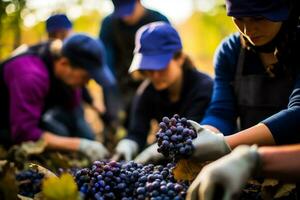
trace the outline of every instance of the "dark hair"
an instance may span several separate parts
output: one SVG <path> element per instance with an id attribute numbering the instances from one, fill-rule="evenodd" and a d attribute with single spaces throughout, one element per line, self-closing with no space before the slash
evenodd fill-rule
<path id="1" fill-rule="evenodd" d="M 186 55 L 185 58 L 184 62 L 182 66 L 182 68 L 183 70 L 194 69 L 196 68 L 194 64 L 190 58 Z M 137 71 L 132 73 L 132 77 L 137 80 L 140 80 L 144 78 L 144 70 L 139 70 Z M 183 56 L 184 53 L 181 50 L 174 53 L 173 59 L 178 59 L 182 56 Z"/>
<path id="2" fill-rule="evenodd" d="M 193 62 L 190 58 L 190 57 L 186 55 L 185 58 L 184 62 L 182 66 L 184 70 L 187 69 L 192 69 L 196 68 Z M 177 59 L 181 57 L 184 53 L 181 51 L 179 51 L 175 53 L 173 57 L 175 59 Z"/>
<path id="3" fill-rule="evenodd" d="M 297 66 L 293 66 L 293 59 L 294 55 L 297 51 L 297 40 L 299 44 L 300 31 L 299 26 L 299 5 L 298 0 L 290 0 L 290 10 L 289 19 L 283 22 L 282 26 L 279 32 L 275 38 L 269 43 L 260 47 L 256 47 L 251 44 L 247 39 L 241 36 L 242 45 L 250 50 L 261 52 L 267 51 L 271 49 L 274 54 L 278 60 L 278 65 L 270 67 L 273 69 L 266 69 L 269 70 L 273 70 L 279 66 L 286 68 L 291 71 L 298 71 Z"/>
<path id="4" fill-rule="evenodd" d="M 48 33 L 48 38 L 56 38 L 57 36 L 57 32 L 55 31 L 51 32 Z"/>
<path id="5" fill-rule="evenodd" d="M 295 53 L 297 53 L 297 48 L 298 48 L 300 32 L 299 25 L 300 20 L 299 17 L 300 12 L 299 11 L 299 4 L 298 0 L 290 0 L 290 15 L 288 20 L 284 22 L 283 23 L 283 28 L 282 26 L 283 32 L 281 38 L 282 39 L 278 42 L 277 51 L 276 53 L 275 51 L 275 55 L 281 63 L 285 64 L 288 67 L 293 64 L 293 58 Z"/>

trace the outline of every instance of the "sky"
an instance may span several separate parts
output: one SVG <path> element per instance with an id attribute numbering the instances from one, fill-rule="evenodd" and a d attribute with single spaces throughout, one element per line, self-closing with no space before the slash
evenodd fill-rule
<path id="1" fill-rule="evenodd" d="M 59 10 L 65 8 L 67 12 L 68 17 L 74 20 L 81 15 L 83 11 L 93 10 L 97 10 L 105 15 L 107 15 L 113 11 L 113 6 L 111 0 L 83 0 L 82 6 L 78 6 L 75 0 L 27 0 L 27 9 L 22 13 L 24 20 L 24 26 L 30 27 L 34 25 L 40 21 L 44 21 L 50 15 L 53 10 Z M 167 16 L 173 23 L 178 24 L 186 20 L 192 14 L 194 10 L 209 11 L 215 4 L 216 0 L 142 0 L 142 2 L 147 8 L 151 8 L 157 10 Z M 31 10 L 37 10 L 33 15 Z M 9 9 L 13 10 L 13 8 L 9 8 Z"/>

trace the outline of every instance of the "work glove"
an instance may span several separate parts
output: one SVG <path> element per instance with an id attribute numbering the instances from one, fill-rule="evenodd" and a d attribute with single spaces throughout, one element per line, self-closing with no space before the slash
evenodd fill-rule
<path id="1" fill-rule="evenodd" d="M 162 154 L 157 151 L 158 147 L 158 144 L 156 143 L 154 143 L 141 152 L 134 160 L 135 162 L 143 164 L 151 163 L 155 163 L 163 159 L 165 159 L 164 158 L 163 154 Z"/>
<path id="2" fill-rule="evenodd" d="M 90 158 L 91 161 L 94 161 L 103 159 L 109 155 L 109 153 L 107 149 L 99 142 L 91 140 L 85 139 L 80 139 L 80 143 L 78 151 L 79 151 L 83 153 Z"/>
<path id="3" fill-rule="evenodd" d="M 205 128 L 196 122 L 191 120 L 187 120 L 193 127 L 196 130 L 197 134 L 197 138 L 195 138 L 192 142 L 194 149 L 192 156 L 191 154 L 191 159 L 196 161 L 199 162 L 209 161 L 217 159 L 231 152 L 231 149 L 227 143 L 226 143 L 224 135 L 221 133 L 216 133 L 210 130 Z"/>
<path id="4" fill-rule="evenodd" d="M 198 199 L 205 200 L 211 200 L 215 199 L 230 200 L 235 199 L 245 185 L 250 176 L 254 174 L 260 167 L 260 160 L 259 155 L 257 151 L 257 146 L 249 146 L 243 145 L 236 148 L 233 152 L 206 166 L 205 166 L 191 185 L 188 190 L 186 200 L 194 200 Z"/>
<path id="5" fill-rule="evenodd" d="M 115 150 L 116 154 L 114 157 L 118 160 L 121 158 L 124 158 L 126 162 L 127 161 L 131 161 L 136 154 L 137 154 L 138 150 L 138 146 L 137 142 L 134 141 L 130 139 L 122 139 L 118 144 Z"/>

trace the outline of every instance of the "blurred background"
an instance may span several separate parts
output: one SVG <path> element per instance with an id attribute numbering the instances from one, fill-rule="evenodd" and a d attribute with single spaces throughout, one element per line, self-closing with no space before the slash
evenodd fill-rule
<path id="1" fill-rule="evenodd" d="M 0 9 L 0 61 L 8 57 L 11 51 L 22 44 L 33 44 L 46 39 L 46 34 L 44 22 L 51 14 L 58 13 L 66 13 L 69 18 L 74 21 L 74 32 L 84 32 L 96 37 L 98 36 L 102 19 L 113 11 L 113 6 L 111 0 L 1 0 Z M 183 41 L 185 53 L 186 51 L 195 62 L 196 66 L 201 70 L 208 73 L 213 76 L 213 69 L 212 62 L 215 49 L 223 38 L 235 30 L 230 18 L 226 16 L 224 4 L 223 0 L 141 0 L 145 6 L 159 11 L 168 17 L 179 32 Z"/>

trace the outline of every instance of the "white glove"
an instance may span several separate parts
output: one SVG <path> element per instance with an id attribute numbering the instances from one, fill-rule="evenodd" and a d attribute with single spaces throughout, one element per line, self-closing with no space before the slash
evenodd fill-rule
<path id="1" fill-rule="evenodd" d="M 231 154 L 227 155 L 212 163 L 204 167 L 197 177 L 193 182 L 189 188 L 187 194 L 186 200 L 194 200 L 198 199 L 209 200 L 214 200 L 214 195 L 221 191 L 215 191 L 218 187 L 222 188 L 222 200 L 229 200 L 234 199 L 234 196 L 238 194 L 242 189 L 245 185 L 247 181 L 250 177 L 257 169 L 259 165 L 259 155 L 257 151 L 257 146 L 249 146 L 243 145 L 236 148 Z"/>
<path id="2" fill-rule="evenodd" d="M 100 160 L 108 156 L 109 154 L 108 150 L 99 142 L 86 139 L 80 139 L 80 143 L 78 151 L 82 152 L 83 153 L 89 157 L 92 161 L 99 160 Z"/>
<path id="3" fill-rule="evenodd" d="M 162 154 L 157 151 L 158 147 L 158 144 L 156 143 L 154 143 L 141 152 L 134 160 L 134 161 L 138 163 L 145 164 L 152 162 L 156 162 L 163 159 L 164 158 L 163 154 Z"/>
<path id="4" fill-rule="evenodd" d="M 193 126 L 197 133 L 197 138 L 194 139 L 192 143 L 195 148 L 193 153 L 191 159 L 195 160 L 199 162 L 209 161 L 217 159 L 231 152 L 231 148 L 229 146 L 226 142 L 223 134 L 221 133 L 216 133 L 210 130 L 205 128 L 196 122 L 191 120 L 187 121 Z"/>
<path id="5" fill-rule="evenodd" d="M 137 154 L 138 150 L 138 145 L 135 141 L 128 139 L 122 139 L 118 144 L 115 150 L 119 157 L 124 157 L 125 161 L 129 161 L 133 159 L 133 155 L 134 156 Z"/>

